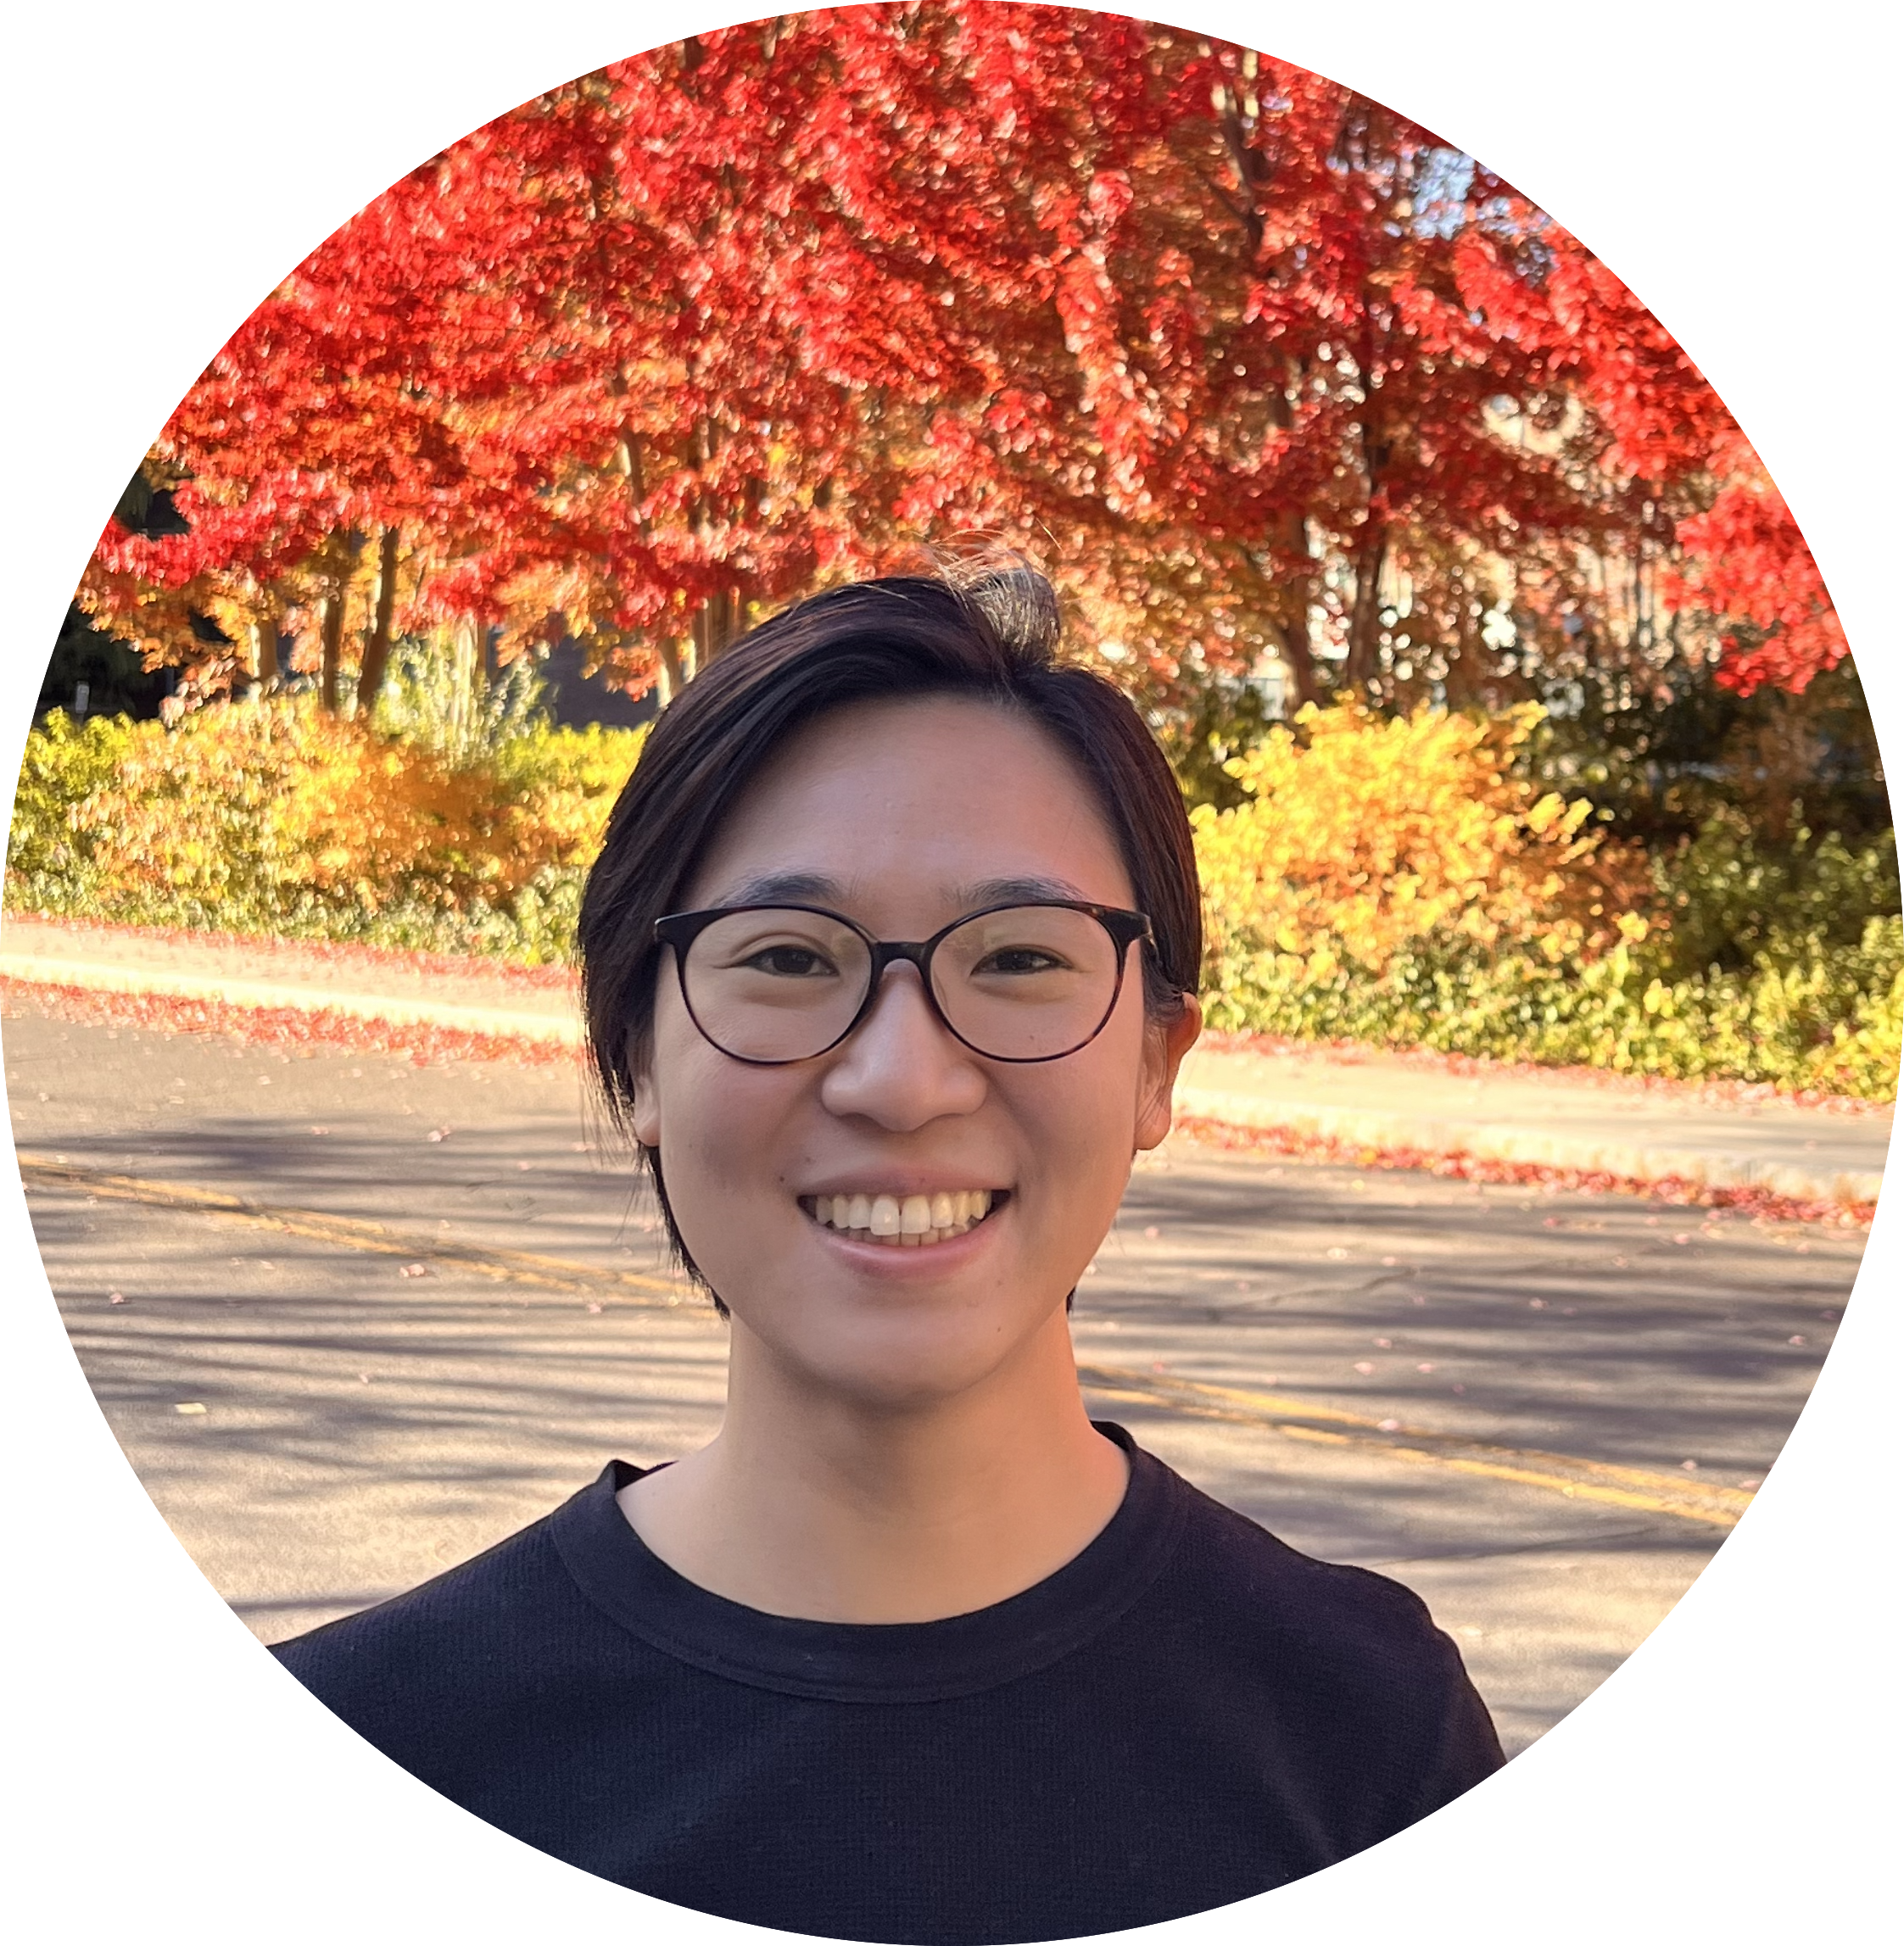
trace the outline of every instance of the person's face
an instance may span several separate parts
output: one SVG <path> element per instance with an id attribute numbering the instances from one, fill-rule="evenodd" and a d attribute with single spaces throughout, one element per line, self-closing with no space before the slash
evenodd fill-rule
<path id="1" fill-rule="evenodd" d="M 688 1016 L 670 952 L 659 970 L 650 1057 L 636 1089 L 635 1133 L 660 1152 L 672 1210 L 694 1260 L 758 1348 L 802 1381 L 890 1405 L 949 1396 L 980 1382 L 1054 1320 L 1114 1220 L 1134 1152 L 1167 1134 L 1175 1063 L 1194 1030 L 1194 1004 L 1171 1034 L 1145 1019 L 1141 947 L 1131 948 L 1115 1010 L 1098 1035 L 1078 1051 L 1036 1065 L 991 1061 L 962 1045 L 935 1018 L 913 966 L 889 967 L 871 1010 L 843 1043 L 822 1055 L 783 1066 L 748 1066 L 711 1045 Z M 1040 882 L 1048 895 L 1127 908 L 1135 902 L 1127 873 L 1084 780 L 1045 733 L 1005 710 L 962 699 L 857 705 L 828 715 L 791 739 L 736 805 L 681 904 L 695 910 L 757 901 L 762 881 L 796 876 L 803 889 L 767 895 L 843 912 L 879 939 L 919 940 L 998 896 L 996 882 Z M 913 1247 L 881 1241 L 817 1221 L 814 1197 L 934 1195 L 991 1191 L 992 1212 L 961 1235 Z"/>

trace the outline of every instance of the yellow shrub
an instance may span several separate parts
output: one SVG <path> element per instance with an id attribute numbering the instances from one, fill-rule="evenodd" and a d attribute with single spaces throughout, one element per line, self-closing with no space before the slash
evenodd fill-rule
<path id="1" fill-rule="evenodd" d="M 1316 984 L 1329 980 L 1342 962 L 1379 977 L 1399 953 L 1428 942 L 1481 949 L 1523 945 L 1555 964 L 1592 956 L 1640 922 L 1619 920 L 1644 882 L 1624 856 L 1600 859 L 1600 833 L 1587 827 L 1591 806 L 1544 793 L 1510 773 L 1515 757 L 1542 713 L 1527 705 L 1488 722 L 1424 708 L 1405 719 L 1381 719 L 1353 703 L 1302 711 L 1293 729 L 1278 725 L 1262 744 L 1226 767 L 1252 795 L 1231 811 L 1201 806 L 1192 816 L 1210 931 L 1213 984 L 1221 987 L 1226 967 L 1269 953 Z"/>
<path id="2" fill-rule="evenodd" d="M 422 749 L 380 739 L 360 724 L 326 716 L 309 697 L 211 705 L 167 732 L 156 723 L 137 726 L 113 779 L 76 808 L 89 834 L 93 895 L 104 906 L 160 895 L 201 906 L 213 921 L 226 910 L 235 924 L 303 900 L 372 912 L 405 900 L 450 910 L 472 898 L 505 900 L 550 868 L 587 863 L 598 846 L 608 811 L 639 744 L 637 739 L 559 731 L 522 740 L 544 748 L 544 760 L 456 768 Z"/>

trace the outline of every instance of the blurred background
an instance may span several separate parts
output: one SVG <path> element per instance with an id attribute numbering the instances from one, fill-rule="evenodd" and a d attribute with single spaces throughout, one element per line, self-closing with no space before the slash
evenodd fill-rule
<path id="1" fill-rule="evenodd" d="M 1060 583 L 1076 648 L 1135 695 L 1169 748 L 1196 817 L 1211 901 L 1214 1024 L 1883 1099 L 1895 1088 L 1904 963 L 1892 824 L 1873 738 L 1842 635 L 1801 537 L 1723 403 L 1630 293 L 1512 186 L 1405 119 L 1304 70 L 1172 30 L 1091 13 L 932 2 L 783 17 L 656 50 L 536 98 L 420 166 L 340 230 L 257 309 L 182 402 L 113 512 L 51 659 L 16 808 L 5 895 L 9 912 L 561 960 L 581 877 L 647 717 L 753 621 L 804 592 L 980 535 L 1025 550 Z"/>

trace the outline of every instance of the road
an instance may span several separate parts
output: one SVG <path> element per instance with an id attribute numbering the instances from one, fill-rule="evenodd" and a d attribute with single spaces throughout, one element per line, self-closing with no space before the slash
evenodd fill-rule
<path id="1" fill-rule="evenodd" d="M 653 1464 L 707 1436 L 721 1406 L 723 1328 L 669 1279 L 651 1199 L 592 1122 L 577 1068 L 480 1061 L 424 1067 L 387 1054 L 239 1045 L 231 1038 L 85 1023 L 30 997 L 13 1001 L 1 1033 L 14 1124 L 49 1280 L 103 1413 L 159 1508 L 213 1584 L 265 1640 L 276 1639 L 410 1585 L 538 1516 L 617 1455 Z M 1855 1278 L 1862 1235 L 1650 1202 L 1225 1155 L 1174 1140 L 1136 1170 L 1117 1226 L 1080 1291 L 1074 1330 L 1092 1402 L 1193 1480 L 1310 1553 L 1379 1568 L 1415 1587 L 1460 1646 L 1512 1751 L 1541 1734 L 1628 1654 L 1699 1572 L 1775 1456 L 1809 1390 Z"/>

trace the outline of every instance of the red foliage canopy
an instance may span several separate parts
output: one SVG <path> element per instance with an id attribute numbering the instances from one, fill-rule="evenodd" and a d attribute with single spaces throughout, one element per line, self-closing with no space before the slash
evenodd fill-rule
<path id="1" fill-rule="evenodd" d="M 1115 15 L 967 0 L 907 0 L 790 16 L 652 51 L 528 102 L 420 167 L 340 229 L 259 307 L 178 407 L 149 463 L 191 530 L 151 538 L 109 526 L 84 594 L 157 655 L 187 658 L 182 610 L 218 598 L 253 611 L 335 603 L 374 536 L 381 637 L 460 618 L 501 628 L 510 648 L 566 628 L 635 683 L 684 678 L 757 608 L 913 544 L 981 529 L 1055 559 L 1111 654 L 1155 686 L 1276 650 L 1301 691 L 1489 669 L 1499 641 L 1581 592 L 1569 560 L 1651 544 L 1667 564 L 1667 600 L 1721 624 L 1723 681 L 1798 688 L 1845 648 L 1804 543 L 1722 404 L 1644 308 L 1568 235 L 1431 132 L 1304 70 Z"/>

